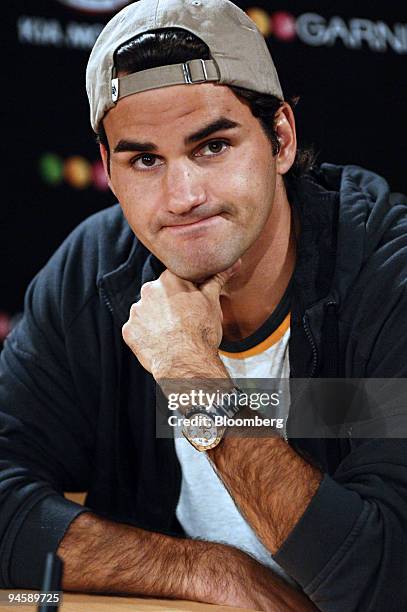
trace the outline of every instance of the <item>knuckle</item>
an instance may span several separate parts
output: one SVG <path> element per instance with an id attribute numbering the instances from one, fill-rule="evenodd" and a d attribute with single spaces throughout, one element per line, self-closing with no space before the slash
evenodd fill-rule
<path id="1" fill-rule="evenodd" d="M 135 326 L 128 320 L 122 327 L 122 337 L 125 343 L 134 351 L 137 347 L 137 336 L 135 332 Z"/>
<path id="2" fill-rule="evenodd" d="M 137 315 L 138 307 L 138 303 L 133 303 L 130 308 L 130 318 L 132 318 L 136 316 Z"/>
<path id="3" fill-rule="evenodd" d="M 130 331 L 130 327 L 128 322 L 126 322 L 122 327 L 122 336 L 126 343 L 129 341 Z"/>
<path id="4" fill-rule="evenodd" d="M 148 281 L 142 285 L 140 293 L 141 297 L 141 298 L 145 297 L 150 294 L 153 289 L 154 285 L 153 286 L 153 281 Z"/>

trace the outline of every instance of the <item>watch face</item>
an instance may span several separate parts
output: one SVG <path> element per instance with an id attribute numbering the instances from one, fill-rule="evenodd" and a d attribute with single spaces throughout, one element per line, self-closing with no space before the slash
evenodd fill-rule
<path id="1" fill-rule="evenodd" d="M 183 431 L 184 436 L 195 446 L 203 450 L 211 448 L 218 440 L 219 435 L 218 428 L 215 424 L 213 418 L 205 412 L 195 412 L 185 417 Z"/>

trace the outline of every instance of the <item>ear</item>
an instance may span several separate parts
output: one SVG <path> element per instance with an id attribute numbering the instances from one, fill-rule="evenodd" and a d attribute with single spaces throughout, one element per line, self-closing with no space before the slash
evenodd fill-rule
<path id="1" fill-rule="evenodd" d="M 280 146 L 279 152 L 276 158 L 277 170 L 278 174 L 284 175 L 291 167 L 294 162 L 297 148 L 296 129 L 294 115 L 291 106 L 285 102 L 278 110 L 276 114 L 274 127 L 277 135 Z"/>
<path id="2" fill-rule="evenodd" d="M 108 159 L 108 155 L 106 147 L 101 143 L 99 143 L 99 148 L 100 152 L 108 185 L 110 189 L 116 197 L 117 197 L 112 185 L 110 174 L 109 164 Z"/>

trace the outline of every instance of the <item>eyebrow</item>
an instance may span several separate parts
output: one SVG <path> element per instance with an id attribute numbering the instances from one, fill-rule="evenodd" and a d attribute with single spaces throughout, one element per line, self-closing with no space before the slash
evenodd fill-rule
<path id="1" fill-rule="evenodd" d="M 220 130 L 227 130 L 232 129 L 236 127 L 242 127 L 239 123 L 235 122 L 224 117 L 220 117 L 220 118 L 207 125 L 198 131 L 185 138 L 185 144 L 190 144 L 201 140 Z"/>
<path id="2" fill-rule="evenodd" d="M 241 126 L 240 124 L 224 117 L 221 117 L 188 136 L 183 140 L 186 145 L 197 142 L 221 130 L 229 130 Z M 125 151 L 151 152 L 158 151 L 158 146 L 151 142 L 140 142 L 131 140 L 121 139 L 114 148 L 114 153 L 127 152 Z"/>

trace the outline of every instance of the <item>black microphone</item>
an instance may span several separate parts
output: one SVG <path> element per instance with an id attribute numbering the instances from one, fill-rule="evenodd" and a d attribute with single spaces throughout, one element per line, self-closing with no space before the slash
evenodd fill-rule
<path id="1" fill-rule="evenodd" d="M 51 592 L 62 592 L 62 587 L 63 562 L 55 553 L 47 553 L 42 587 L 41 594 L 45 594 L 46 597 L 51 596 Z M 58 594 L 58 599 L 55 605 L 46 605 L 43 601 L 38 607 L 38 612 L 58 612 L 60 600 L 60 596 Z M 55 601 L 54 596 L 51 601 Z M 46 601 L 50 601 L 48 598 Z"/>

